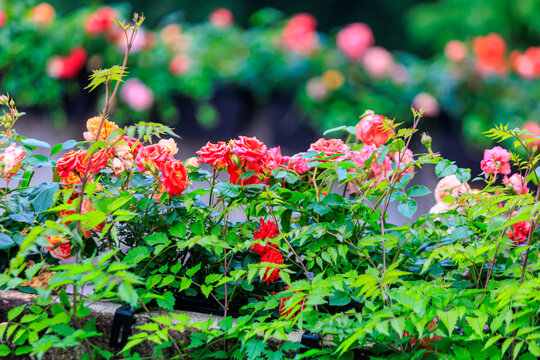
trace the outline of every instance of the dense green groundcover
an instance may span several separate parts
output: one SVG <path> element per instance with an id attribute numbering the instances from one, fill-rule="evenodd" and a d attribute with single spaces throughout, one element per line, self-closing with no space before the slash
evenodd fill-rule
<path id="1" fill-rule="evenodd" d="M 501 126 L 487 133 L 490 138 L 512 144 L 512 153 L 500 147 L 487 150 L 480 166 L 485 173 L 471 180 L 471 172 L 432 152 L 430 137 L 416 133 L 422 114 L 414 111 L 410 129 L 368 110 L 354 126 L 333 129 L 302 153 L 290 157 L 282 156 L 279 148 L 269 149 L 255 138 L 241 136 L 228 142 L 208 143 L 198 153 L 199 157 L 181 161 L 173 158 L 177 149 L 174 139 L 155 140 L 173 131 L 164 125 L 147 122 L 119 129 L 109 111 L 126 71 L 121 66 L 94 72 L 89 86 L 103 86 L 108 94 L 102 114 L 88 120 L 83 142 L 71 141 L 51 147 L 51 156 L 70 149 L 58 161 L 32 152 L 48 144 L 16 134 L 12 126 L 21 115 L 10 97 L 0 97 L 3 108 L 0 162 L 2 181 L 0 242 L 6 267 L 0 278 L 4 290 L 32 286 L 37 294 L 34 305 L 14 308 L 0 327 L 0 356 L 32 354 L 39 359 L 52 348 L 84 347 L 86 359 L 141 359 L 134 347 L 146 340 L 155 343 L 153 359 L 165 358 L 190 359 L 352 359 L 362 354 L 373 359 L 410 359 L 433 358 L 456 359 L 533 359 L 540 355 L 538 324 L 539 248 L 537 227 L 539 212 L 537 137 Z M 143 309 L 152 317 L 117 355 L 101 348 L 88 305 L 101 300 L 124 302 Z M 198 330 L 185 339 L 173 335 L 188 326 L 190 316 L 172 311 L 188 298 L 204 304 L 225 316 L 216 330 L 208 322 L 189 325 Z M 432 193 L 426 186 L 409 184 L 417 170 L 431 163 L 441 181 L 434 192 L 437 203 L 430 214 L 417 214 L 417 198 Z M 287 335 L 301 329 L 324 337 L 324 347 L 309 350 L 288 340 Z M 36 167 L 54 167 L 57 181 L 36 185 L 30 183 Z M 395 203 L 401 216 L 399 225 L 390 223 L 387 210 Z M 122 29 L 135 33 L 143 20 L 137 17 Z M 412 154 L 409 145 L 421 141 L 427 152 Z M 268 347 L 269 336 L 284 342 L 280 348 Z M 129 36 L 125 64 L 134 38 Z M 161 316 L 151 316 L 151 308 L 163 311 Z"/>

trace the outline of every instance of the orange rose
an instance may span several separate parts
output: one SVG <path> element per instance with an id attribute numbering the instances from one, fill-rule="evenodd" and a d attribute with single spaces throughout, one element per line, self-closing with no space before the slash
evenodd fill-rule
<path id="1" fill-rule="evenodd" d="M 187 189 L 189 183 L 187 179 L 187 169 L 181 161 L 172 159 L 167 161 L 163 164 L 161 168 L 162 174 L 161 180 L 163 185 L 170 196 L 176 196 L 180 195 L 183 191 Z"/>

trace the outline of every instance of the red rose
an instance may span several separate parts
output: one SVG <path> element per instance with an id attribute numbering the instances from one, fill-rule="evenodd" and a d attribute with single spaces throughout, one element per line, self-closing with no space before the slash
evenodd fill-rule
<path id="1" fill-rule="evenodd" d="M 163 146 L 159 144 L 145 146 L 140 149 L 136 157 L 136 163 L 140 172 L 143 173 L 148 170 L 156 174 L 163 164 L 167 161 L 173 159 L 170 153 L 170 151 Z"/>
<path id="2" fill-rule="evenodd" d="M 162 175 L 161 180 L 163 185 L 167 191 L 170 196 L 176 196 L 181 194 L 185 190 L 186 190 L 189 184 L 187 178 L 187 170 L 185 166 L 181 161 L 172 159 L 165 162 L 161 167 Z"/>
<path id="3" fill-rule="evenodd" d="M 62 242 L 63 238 L 59 236 L 53 236 L 47 235 L 46 237 L 48 241 L 51 246 L 46 246 L 47 250 L 49 250 L 51 255 L 52 256 L 57 259 L 64 260 L 71 258 L 71 246 L 69 242 Z"/>
<path id="4" fill-rule="evenodd" d="M 422 349 L 432 350 L 431 344 L 432 346 L 433 341 L 443 339 L 439 336 L 432 335 L 434 336 L 426 337 L 422 338 L 419 342 L 419 348 Z M 438 321 L 435 317 L 428 325 L 428 332 L 433 332 L 438 329 L 437 323 Z M 417 342 L 417 338 L 413 335 L 410 340 L 411 346 L 412 348 L 413 346 L 413 349 Z M 404 332 L 403 335 L 405 337 L 410 336 L 409 332 Z"/>
<path id="5" fill-rule="evenodd" d="M 227 171 L 229 175 L 229 181 L 234 184 L 247 185 L 255 184 L 259 184 L 262 182 L 259 176 L 260 176 L 262 169 L 258 163 L 254 162 L 249 163 L 245 166 L 241 168 L 230 162 L 227 166 Z M 244 174 L 250 171 L 254 171 L 254 174 L 246 179 L 242 179 Z"/>
<path id="6" fill-rule="evenodd" d="M 239 136 L 238 140 L 231 141 L 233 153 L 240 157 L 240 159 L 255 162 L 262 160 L 266 157 L 268 150 L 265 144 L 260 141 L 255 137 Z"/>
<path id="7" fill-rule="evenodd" d="M 260 219 L 260 225 L 259 230 L 254 232 L 254 238 L 262 240 L 267 239 L 271 239 L 276 237 L 279 235 L 279 231 L 275 223 L 270 220 L 266 223 L 265 223 L 263 219 Z"/>
<path id="8" fill-rule="evenodd" d="M 89 15 L 85 21 L 84 28 L 87 34 L 93 37 L 98 35 L 102 33 L 107 33 L 115 24 L 114 20 L 118 15 L 115 9 L 105 6 L 99 9 L 95 12 Z"/>
<path id="9" fill-rule="evenodd" d="M 216 144 L 208 143 L 197 152 L 195 153 L 199 155 L 199 162 L 209 164 L 215 168 L 219 170 L 225 169 L 230 157 L 230 148 L 223 142 L 219 142 Z"/>
<path id="10" fill-rule="evenodd" d="M 284 264 L 284 260 L 282 254 L 277 250 L 272 248 L 268 248 L 266 252 L 261 258 L 261 262 L 263 263 L 280 264 Z M 272 282 L 277 280 L 281 277 L 279 275 L 280 271 L 279 268 L 272 267 L 268 267 L 265 272 L 263 276 L 262 281 L 268 285 Z"/>

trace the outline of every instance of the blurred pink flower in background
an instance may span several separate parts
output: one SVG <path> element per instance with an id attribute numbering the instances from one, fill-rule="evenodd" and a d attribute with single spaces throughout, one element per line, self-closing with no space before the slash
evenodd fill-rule
<path id="1" fill-rule="evenodd" d="M 188 71 L 190 67 L 191 61 L 188 55 L 184 54 L 179 54 L 175 56 L 171 60 L 169 64 L 169 71 L 174 75 L 180 75 L 184 74 Z"/>
<path id="2" fill-rule="evenodd" d="M 223 8 L 218 8 L 210 14 L 209 20 L 215 27 L 220 28 L 225 28 L 230 26 L 233 24 L 234 18 L 233 14 L 229 9 Z"/>
<path id="3" fill-rule="evenodd" d="M 136 35 L 132 46 L 130 52 L 135 53 L 147 47 L 147 34 L 143 28 L 139 28 Z M 116 45 L 119 52 L 123 53 L 126 51 L 127 47 L 125 36 L 123 35 L 122 30 L 118 29 L 120 34 L 116 33 L 112 34 L 112 38 Z M 133 33 L 133 29 L 127 29 L 128 39 L 130 39 Z"/>
<path id="4" fill-rule="evenodd" d="M 362 60 L 363 66 L 368 75 L 374 78 L 383 78 L 389 76 L 395 64 L 393 57 L 391 53 L 385 49 L 381 47 L 369 47 L 366 51 Z"/>
<path id="5" fill-rule="evenodd" d="M 481 73 L 485 75 L 505 75 L 508 69 L 506 59 L 507 47 L 504 39 L 499 34 L 491 33 L 486 36 L 479 36 L 475 37 L 472 44 L 473 46 L 473 51 L 476 57 L 475 68 Z"/>
<path id="6" fill-rule="evenodd" d="M 284 27 L 282 35 L 282 43 L 285 49 L 305 55 L 311 54 L 318 46 L 318 39 L 316 31 L 315 31 L 317 23 L 316 19 L 311 15 L 306 13 L 302 13 L 292 17 Z"/>
<path id="7" fill-rule="evenodd" d="M 524 78 L 529 79 L 538 78 L 540 75 L 540 47 L 530 47 L 523 53 L 517 51 L 513 51 L 510 56 L 510 62 L 517 74 Z"/>
<path id="8" fill-rule="evenodd" d="M 438 115 L 440 110 L 438 101 L 435 97 L 428 93 L 423 92 L 416 95 L 412 102 L 413 107 L 418 111 L 421 109 L 424 110 L 424 115 L 428 117 L 434 117 Z"/>
<path id="9" fill-rule="evenodd" d="M 528 139 L 532 137 L 540 137 L 540 124 L 537 123 L 533 121 L 527 121 L 522 127 L 523 130 L 526 130 L 532 134 L 530 135 L 526 135 L 524 136 L 527 140 Z M 528 143 L 528 147 L 531 148 L 535 146 L 540 149 L 540 140 L 535 140 Z"/>
<path id="10" fill-rule="evenodd" d="M 8 19 L 6 12 L 2 10 L 0 10 L 0 28 L 2 28 L 7 23 Z"/>
<path id="11" fill-rule="evenodd" d="M 447 59 L 454 62 L 460 62 L 466 59 L 468 55 L 468 51 L 466 46 L 463 42 L 456 40 L 451 40 L 446 44 L 444 49 L 444 53 Z"/>
<path id="12" fill-rule="evenodd" d="M 409 78 L 409 73 L 407 67 L 402 64 L 395 64 L 391 69 L 389 74 L 390 78 L 394 83 L 399 84 L 404 84 Z"/>
<path id="13" fill-rule="evenodd" d="M 320 77 L 316 77 L 309 80 L 306 85 L 306 92 L 309 98 L 315 101 L 321 101 L 327 98 L 328 94 L 328 90 Z"/>
<path id="14" fill-rule="evenodd" d="M 133 78 L 126 81 L 121 88 L 120 92 L 120 96 L 123 101 L 130 107 L 135 110 L 140 111 L 146 110 L 152 106 L 154 99 L 154 95 L 151 89 L 143 83 L 137 78 Z"/>
<path id="15" fill-rule="evenodd" d="M 114 19 L 118 17 L 118 14 L 114 8 L 107 6 L 103 6 L 93 13 L 89 15 L 86 19 L 84 26 L 85 32 L 90 36 L 94 37 L 100 34 L 104 33 L 108 33 L 115 24 Z"/>
<path id="16" fill-rule="evenodd" d="M 347 26 L 338 33 L 336 40 L 338 48 L 352 61 L 359 62 L 368 48 L 374 44 L 374 36 L 369 26 L 363 23 L 354 23 Z"/>

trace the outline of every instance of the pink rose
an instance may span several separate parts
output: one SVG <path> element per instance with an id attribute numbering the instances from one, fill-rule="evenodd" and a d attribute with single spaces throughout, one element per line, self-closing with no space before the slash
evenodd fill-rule
<path id="1" fill-rule="evenodd" d="M 364 68 L 368 75 L 376 79 L 388 77 L 395 65 L 393 57 L 387 50 L 381 47 L 371 47 L 366 50 L 362 60 L 362 64 Z"/>
<path id="2" fill-rule="evenodd" d="M 510 164 L 511 155 L 508 151 L 504 149 L 499 146 L 495 146 L 494 148 L 490 149 L 486 149 L 484 153 L 484 158 L 481 162 L 481 169 L 487 174 L 502 174 L 507 175 L 511 173 L 511 169 Z"/>
<path id="3" fill-rule="evenodd" d="M 359 123 L 356 125 L 357 139 L 368 145 L 374 145 L 378 147 L 385 144 L 394 133 L 394 130 L 391 128 L 389 123 L 384 116 L 375 114 L 371 114 L 361 119 Z"/>
<path id="4" fill-rule="evenodd" d="M 224 8 L 220 8 L 218 9 L 217 9 L 213 12 L 212 13 L 209 18 L 210 21 L 215 27 L 220 28 L 224 28 L 228 27 L 233 24 L 234 18 L 232 12 L 228 9 Z"/>
<path id="5" fill-rule="evenodd" d="M 403 172 L 402 175 L 407 174 L 414 174 L 414 165 L 409 163 L 414 161 L 413 153 L 410 149 L 406 149 L 401 156 L 401 161 L 399 164 L 400 158 L 400 153 L 396 152 L 393 152 L 389 154 L 389 155 L 395 164 L 397 169 L 402 168 L 403 168 Z"/>
<path id="6" fill-rule="evenodd" d="M 353 23 L 341 30 L 338 34 L 336 40 L 338 48 L 352 61 L 359 62 L 368 48 L 374 44 L 374 37 L 370 27 L 363 23 Z"/>
<path id="7" fill-rule="evenodd" d="M 100 34 L 109 32 L 111 28 L 115 26 L 115 21 L 113 20 L 119 16 L 115 9 L 107 6 L 103 6 L 93 13 L 88 16 L 85 22 L 84 27 L 85 31 L 89 36 L 94 37 Z"/>
<path id="8" fill-rule="evenodd" d="M 22 165 L 21 163 L 24 158 L 26 154 L 26 151 L 16 146 L 13 142 L 9 147 L 6 148 L 2 154 L 0 154 L 0 173 L 6 180 L 10 180 L 17 172 Z"/>
<path id="9" fill-rule="evenodd" d="M 453 62 L 460 62 L 466 59 L 468 55 L 467 47 L 463 42 L 456 40 L 451 40 L 445 45 L 444 52 L 446 58 Z"/>
<path id="10" fill-rule="evenodd" d="M 340 161 L 345 160 L 348 156 L 350 150 L 349 146 L 344 143 L 341 139 L 329 139 L 319 138 L 316 142 L 311 144 L 309 150 L 315 151 L 319 153 L 323 153 L 327 157 L 338 154 L 344 154 L 341 156 L 333 158 L 334 161 Z"/>
<path id="11" fill-rule="evenodd" d="M 426 93 L 418 93 L 414 98 L 412 104 L 414 108 L 418 111 L 421 109 L 424 111 L 424 115 L 430 117 L 436 117 L 439 113 L 439 106 L 438 102 L 436 98 L 430 94 Z"/>
<path id="12" fill-rule="evenodd" d="M 154 95 L 151 89 L 139 80 L 139 79 L 133 78 L 126 81 L 121 88 L 120 93 L 121 98 L 128 106 L 137 111 L 142 111 L 146 110 L 152 106 L 154 99 Z"/>
<path id="13" fill-rule="evenodd" d="M 513 191 L 517 194 L 524 194 L 528 192 L 528 190 L 527 183 L 525 178 L 519 174 L 515 173 L 517 174 L 514 174 L 509 178 L 505 175 L 503 179 L 503 183 L 508 187 L 513 189 Z"/>
<path id="14" fill-rule="evenodd" d="M 377 151 L 377 147 L 372 145 L 365 145 L 358 151 L 350 151 L 350 160 L 358 166 L 368 171 L 368 180 L 377 180 L 369 186 L 373 186 L 383 181 L 386 177 L 388 172 L 392 170 L 390 157 L 386 156 L 380 165 L 377 160 L 380 155 L 380 151 Z M 366 169 L 366 161 L 373 156 L 369 169 Z"/>
<path id="15" fill-rule="evenodd" d="M 280 146 L 276 147 L 274 147 L 269 149 L 265 160 L 265 167 L 269 169 L 270 170 L 276 169 L 280 166 L 284 164 L 284 160 L 282 155 L 281 152 Z"/>

